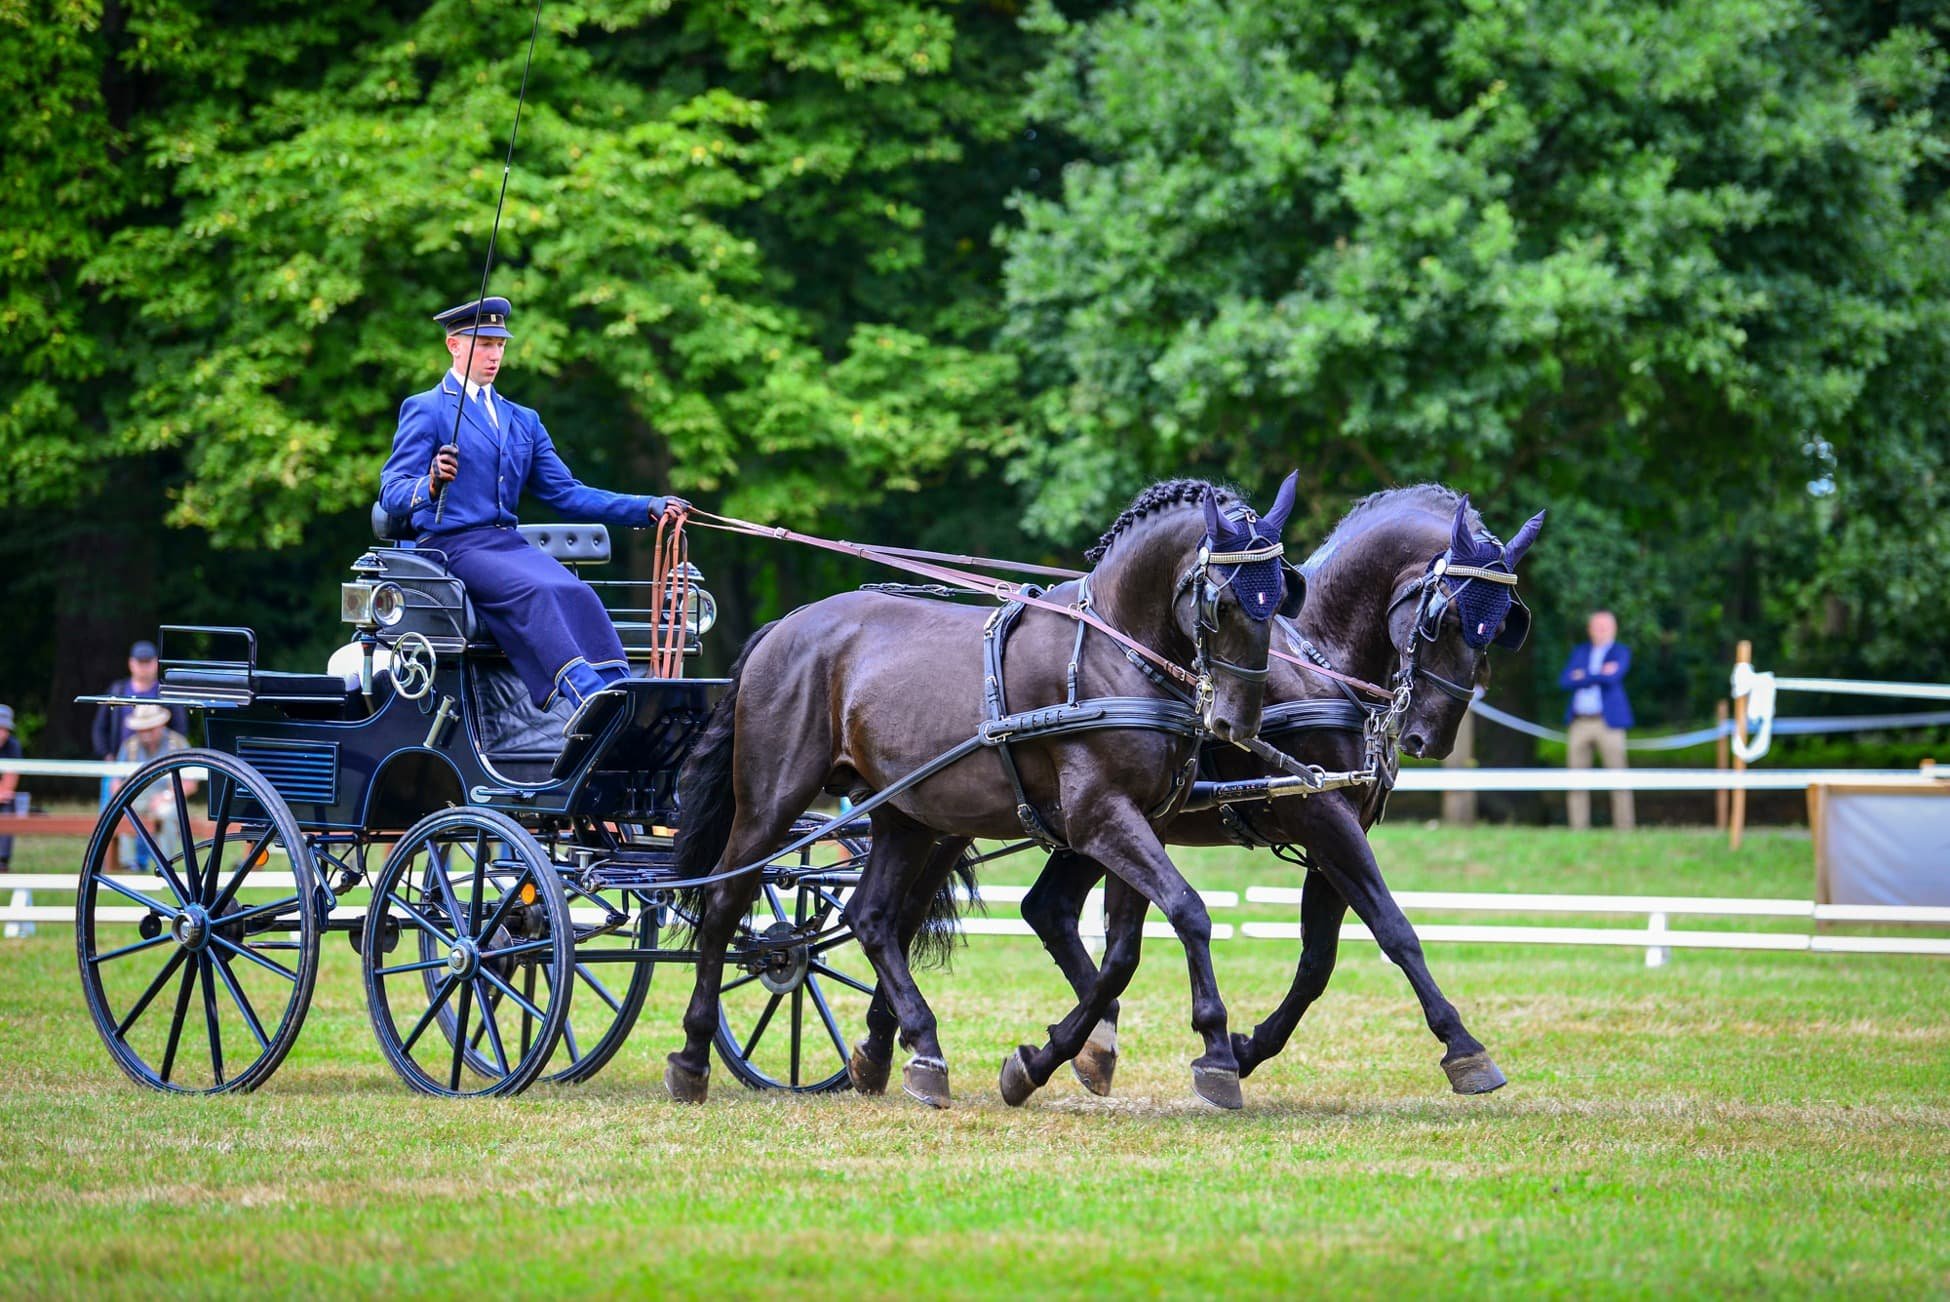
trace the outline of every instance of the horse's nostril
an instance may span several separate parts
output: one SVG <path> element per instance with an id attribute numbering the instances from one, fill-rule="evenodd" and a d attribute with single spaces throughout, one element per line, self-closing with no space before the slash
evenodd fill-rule
<path id="1" fill-rule="evenodd" d="M 1426 747 L 1426 740 L 1421 734 L 1412 732 L 1404 736 L 1402 742 L 1402 749 L 1408 754 L 1415 757 L 1419 757 L 1423 754 Z"/>

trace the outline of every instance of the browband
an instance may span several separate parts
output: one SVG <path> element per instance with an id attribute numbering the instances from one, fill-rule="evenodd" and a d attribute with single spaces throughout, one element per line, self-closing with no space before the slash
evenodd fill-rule
<path id="1" fill-rule="evenodd" d="M 1481 567 L 1451 564 L 1445 565 L 1439 557 L 1433 572 L 1439 577 L 1459 576 L 1468 579 L 1479 579 L 1507 586 L 1515 586 L 1519 580 L 1514 573 L 1490 570 Z"/>
<path id="2" fill-rule="evenodd" d="M 1209 553 L 1206 559 L 1210 564 L 1237 565 L 1267 560 L 1283 556 L 1284 548 L 1283 543 L 1275 542 L 1256 548 L 1243 551 Z"/>

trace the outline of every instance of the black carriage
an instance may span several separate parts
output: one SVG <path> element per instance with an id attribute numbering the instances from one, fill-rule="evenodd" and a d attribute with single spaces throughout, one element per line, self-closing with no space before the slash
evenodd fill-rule
<path id="1" fill-rule="evenodd" d="M 259 666 L 254 632 L 242 627 L 166 626 L 161 697 L 203 716 L 205 747 L 165 754 L 129 777 L 106 808 L 88 849 L 77 892 L 76 938 L 84 995 L 116 1064 L 141 1084 L 182 1093 L 252 1089 L 271 1077 L 299 1035 L 328 933 L 343 932 L 359 955 L 370 1019 L 385 1057 L 414 1089 L 437 1094 L 514 1094 L 537 1080 L 584 1081 L 615 1055 L 643 1005 L 658 965 L 694 961 L 693 953 L 663 945 L 684 923 L 669 889 L 677 771 L 721 681 L 643 674 L 658 647 L 694 654 L 716 611 L 695 569 L 657 581 L 596 581 L 634 663 L 626 707 L 564 746 L 567 704 L 539 711 L 505 657 L 476 623 L 467 595 L 437 550 L 407 542 L 398 522 L 375 510 L 376 544 L 355 561 L 340 612 L 356 633 L 331 674 L 277 672 Z M 717 1047 L 731 1072 L 749 1085 L 820 1091 L 844 1086 L 847 1048 L 839 1023 L 871 998 L 841 914 L 865 827 L 828 819 L 824 836 L 766 867 L 762 906 L 735 939 Z M 607 563 L 611 544 L 603 525 L 522 526 L 532 543 L 573 568 Z"/>

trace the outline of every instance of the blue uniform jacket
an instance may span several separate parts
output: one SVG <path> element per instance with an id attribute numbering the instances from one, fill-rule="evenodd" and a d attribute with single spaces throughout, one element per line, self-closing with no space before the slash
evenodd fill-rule
<path id="1" fill-rule="evenodd" d="M 478 401 L 467 401 L 456 377 L 449 371 L 435 388 L 409 397 L 402 404 L 392 451 L 382 470 L 381 501 L 391 514 L 409 516 L 420 535 L 485 526 L 514 526 L 518 521 L 515 509 L 525 492 L 571 521 L 596 522 L 619 527 L 643 527 L 663 513 L 663 497 L 619 494 L 589 487 L 577 480 L 560 458 L 536 412 L 494 393 L 498 430 Z M 456 404 L 461 405 L 457 478 L 444 488 L 446 500 L 436 527 L 429 475 L 435 451 L 454 436 Z"/>
<path id="2" fill-rule="evenodd" d="M 1631 664 L 1631 652 L 1622 644 L 1614 643 L 1606 660 L 1614 666 L 1612 672 L 1588 672 L 1591 644 L 1586 641 L 1573 648 L 1559 681 L 1560 687 L 1573 693 L 1573 701 L 1566 705 L 1566 722 L 1572 718 L 1576 691 L 1595 684 L 1601 691 L 1602 718 L 1608 727 L 1630 729 L 1635 721 L 1623 685 L 1623 679 Z"/>

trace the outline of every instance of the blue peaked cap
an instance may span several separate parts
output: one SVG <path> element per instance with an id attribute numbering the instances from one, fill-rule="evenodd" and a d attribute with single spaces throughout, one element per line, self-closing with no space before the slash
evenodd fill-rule
<path id="1" fill-rule="evenodd" d="M 434 316 L 432 320 L 443 327 L 449 336 L 468 335 L 484 338 L 512 338 L 506 324 L 512 309 L 509 300 L 503 297 L 488 297 L 470 301 L 448 309 Z"/>

